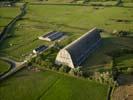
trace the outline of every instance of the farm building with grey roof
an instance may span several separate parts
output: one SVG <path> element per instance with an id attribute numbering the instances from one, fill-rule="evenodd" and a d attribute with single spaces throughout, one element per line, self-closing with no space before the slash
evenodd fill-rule
<path id="1" fill-rule="evenodd" d="M 56 64 L 61 65 L 61 64 L 66 65 L 72 68 L 74 68 L 80 65 L 81 65 L 81 64 L 88 56 L 91 52 L 95 50 L 95 49 L 99 44 L 101 40 L 101 38 L 100 34 L 101 30 L 96 28 L 93 28 L 93 29 L 83 35 L 79 38 L 68 45 L 62 49 L 61 49 L 57 55 L 55 62 Z"/>
<path id="2" fill-rule="evenodd" d="M 56 40 L 60 38 L 65 34 L 62 32 L 52 31 L 50 32 L 49 32 L 45 35 L 39 37 L 40 40 L 51 41 L 52 41 Z"/>

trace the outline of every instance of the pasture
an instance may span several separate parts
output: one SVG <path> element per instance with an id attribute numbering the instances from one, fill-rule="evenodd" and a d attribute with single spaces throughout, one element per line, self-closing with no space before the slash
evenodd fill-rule
<path id="1" fill-rule="evenodd" d="M 123 49 L 133 49 L 133 42 L 132 38 L 118 37 L 109 37 L 107 38 L 103 38 L 102 43 L 99 48 L 96 49 L 98 50 L 96 50 L 88 57 L 86 61 L 83 65 L 83 66 L 85 69 L 85 71 L 87 66 L 88 68 L 86 69 L 93 69 L 93 67 L 97 69 L 98 68 L 104 67 L 104 69 L 107 68 L 105 69 L 110 69 L 112 66 L 112 57 L 107 54 L 113 51 L 118 50 L 125 48 Z M 122 63 L 125 65 L 127 64 L 127 66 L 132 66 L 132 53 L 129 57 L 129 55 L 117 58 L 116 60 L 118 60 L 115 62 L 118 62 L 118 66 L 121 62 Z M 128 61 L 124 61 L 124 59 L 125 57 L 125 60 L 130 60 Z M 120 60 L 122 60 L 123 58 L 123 61 Z"/>
<path id="2" fill-rule="evenodd" d="M 0 33 L 6 25 L 15 17 L 19 14 L 19 7 L 0 7 Z M 7 12 L 8 12 L 8 13 L 7 14 Z"/>
<path id="3" fill-rule="evenodd" d="M 116 65 L 116 66 L 120 68 L 121 67 L 130 67 L 128 68 L 133 67 L 133 54 L 126 54 L 122 56 L 115 59 Z"/>
<path id="4" fill-rule="evenodd" d="M 19 7 L 18 6 L 14 7 L 0 7 L 0 35 L 1 33 L 7 24 L 11 22 L 10 21 L 14 19 L 20 12 Z M 0 73 L 2 73 L 8 70 L 9 69 L 9 65 L 6 63 L 2 61 L 0 61 Z M 1 48 L 1 43 L 0 46 Z M 1 51 L 0 53 L 1 55 Z"/>
<path id="5" fill-rule="evenodd" d="M 28 8 L 26 16 L 22 18 L 22 19 L 18 21 L 11 33 L 12 37 L 7 39 L 1 44 L 0 48 L 0 52 L 5 55 L 10 57 L 16 60 L 22 60 L 28 55 L 32 52 L 32 50 L 40 45 L 44 44 L 48 45 L 52 43 L 50 43 L 39 40 L 38 41 L 38 36 L 45 34 L 50 31 L 53 30 L 61 31 L 66 32 L 69 37 L 66 39 L 60 42 L 60 46 L 61 45 L 65 46 L 66 45 L 80 36 L 89 30 L 94 27 L 102 28 L 106 30 L 104 36 L 106 35 L 108 36 L 113 30 L 117 30 L 117 31 L 121 30 L 130 32 L 133 31 L 132 27 L 133 25 L 132 17 L 133 15 L 133 11 L 131 7 L 99 7 L 80 5 L 49 5 L 45 4 L 47 5 L 28 5 Z M 127 22 L 118 22 L 116 21 L 120 19 L 121 20 L 127 20 Z"/>
<path id="6" fill-rule="evenodd" d="M 81 79 L 76 78 L 69 76 L 49 71 L 44 71 L 36 72 L 29 70 L 23 69 L 25 70 L 23 70 L 4 81 L 0 83 L 0 99 L 3 100 L 24 100 L 22 99 L 29 100 L 106 100 L 107 95 L 108 87 L 107 85 L 103 85 L 92 81 Z"/>

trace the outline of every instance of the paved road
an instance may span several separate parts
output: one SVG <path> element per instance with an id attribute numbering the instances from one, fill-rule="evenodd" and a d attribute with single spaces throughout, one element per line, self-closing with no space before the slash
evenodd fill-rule
<path id="1" fill-rule="evenodd" d="M 27 56 L 23 62 L 18 62 L 6 57 L 0 57 L 0 59 L 4 60 L 9 63 L 10 63 L 12 68 L 8 71 L 5 73 L 3 74 L 5 75 L 0 76 L 0 80 L 2 80 L 7 77 L 11 75 L 24 67 L 28 62 L 29 61 L 33 58 L 37 57 L 39 55 L 33 54 L 29 54 L 29 56 Z M 47 50 L 53 47 L 55 45 L 53 44 L 51 45 L 47 48 Z M 40 54 L 43 53 L 42 51 Z M 46 51 L 45 49 L 44 53 Z"/>
<path id="2" fill-rule="evenodd" d="M 17 71 L 23 67 L 24 67 L 24 66 L 27 62 L 26 61 L 22 62 L 17 62 L 11 59 L 4 57 L 0 57 L 0 59 L 1 59 L 11 64 L 11 69 L 5 73 L 1 76 L 0 75 L 0 80 L 1 80 L 12 74 Z M 27 4 L 26 2 L 22 7 L 21 12 L 18 16 L 17 16 L 5 27 L 3 31 L 0 35 L 0 42 L 6 37 L 6 33 L 8 33 L 12 27 L 14 23 L 15 24 L 17 21 L 17 20 L 24 16 L 26 14 Z"/>
<path id="3" fill-rule="evenodd" d="M 5 74 L 1 76 L 0 79 L 1 80 L 9 76 L 22 68 L 23 68 L 26 63 L 27 62 L 17 62 L 11 59 L 4 57 L 0 57 L 0 59 L 1 59 L 11 64 L 11 69 L 5 73 L 3 73 Z"/>

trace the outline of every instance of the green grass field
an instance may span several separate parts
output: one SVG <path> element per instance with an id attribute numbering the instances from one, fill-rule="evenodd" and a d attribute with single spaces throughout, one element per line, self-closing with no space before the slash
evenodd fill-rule
<path id="1" fill-rule="evenodd" d="M 20 20 L 16 24 L 10 33 L 8 33 L 12 36 L 3 41 L 0 45 L 0 54 L 9 57 L 18 61 L 22 61 L 25 57 L 31 53 L 33 49 L 43 44 L 50 45 L 51 43 L 39 40 L 38 41 L 38 36 L 45 34 L 50 31 L 56 30 L 65 32 L 69 36 L 58 44 L 64 46 L 76 39 L 94 27 L 102 28 L 106 31 L 102 35 L 102 43 L 100 47 L 92 54 L 88 57 L 86 61 L 82 66 L 84 66 L 85 70 L 89 69 L 96 70 L 110 69 L 112 62 L 112 58 L 106 54 L 114 50 L 118 50 L 124 48 L 128 48 L 133 49 L 133 42 L 132 38 L 124 37 L 116 37 L 109 34 L 115 30 L 119 31 L 121 30 L 131 32 L 133 32 L 133 6 L 131 2 L 125 7 L 116 7 L 114 6 L 110 7 L 98 6 L 72 5 L 48 5 L 50 4 L 42 5 L 28 5 L 27 14 Z M 107 100 L 108 85 L 102 85 L 98 83 L 92 81 L 81 79 L 76 78 L 61 74 L 49 71 L 43 71 L 37 72 L 25 69 L 17 73 L 0 83 L 0 100 L 24 100 L 22 99 L 29 100 Z M 18 13 L 18 8 L 13 8 L 9 10 L 8 8 L 0 8 L 0 26 L 4 27 Z M 132 55 L 126 55 L 117 59 L 118 65 L 124 64 L 122 65 L 132 66 Z M 3 66 L 9 66 L 0 60 L 0 67 L 1 65 L 0 72 L 7 69 Z M 47 57 L 51 59 L 56 56 L 55 52 L 51 54 L 46 54 Z M 116 20 L 127 20 L 124 22 L 119 22 Z M 53 2 L 52 0 L 49 0 L 48 3 Z M 55 0 L 55 2 L 59 1 L 61 0 Z M 27 0 L 30 2 L 32 0 Z M 65 2 L 67 0 L 62 0 Z M 127 6 L 130 5 L 130 7 Z"/>
<path id="2" fill-rule="evenodd" d="M 87 60 L 83 65 L 86 70 L 86 67 L 88 67 L 88 69 L 92 69 L 90 68 L 94 69 L 90 66 L 97 67 L 95 68 L 100 67 L 104 66 L 105 69 L 105 67 L 108 68 L 106 69 L 111 68 L 112 64 L 112 57 L 108 55 L 107 54 L 112 51 L 117 50 L 124 49 L 122 48 L 129 49 L 133 49 L 133 42 L 132 38 L 128 38 L 116 37 L 111 37 L 107 38 L 104 38 L 102 41 L 102 42 L 101 46 L 90 55 Z M 128 56 L 127 57 L 128 59 Z"/>
<path id="3" fill-rule="evenodd" d="M 2 31 L 5 26 L 15 17 L 19 14 L 19 7 L 0 7 L 0 31 Z M 8 12 L 8 13 L 7 14 L 7 12 Z"/>
<path id="4" fill-rule="evenodd" d="M 65 3 L 82 3 L 85 1 L 83 0 L 21 0 L 19 1 L 30 2 L 34 2 L 47 3 L 52 3 L 50 4 L 56 3 L 60 4 Z M 102 4 L 101 3 L 103 4 L 105 3 L 109 4 L 113 4 L 115 2 L 116 4 L 116 1 L 110 0 L 103 0 L 105 1 L 101 0 L 90 0 L 86 3 L 89 4 L 87 3 L 92 3 L 92 2 L 96 4 L 98 3 Z M 129 3 L 133 2 L 132 0 L 124 0 L 124 4 L 125 3 L 131 2 Z"/>
<path id="5" fill-rule="evenodd" d="M 116 65 L 118 67 L 133 67 L 133 54 L 127 54 L 125 55 L 124 55 L 115 59 Z"/>
<path id="6" fill-rule="evenodd" d="M 22 71 L 18 73 L 6 80 L 1 83 L 0 84 L 0 100 L 21 100 L 25 99 L 26 100 L 106 100 L 107 96 L 108 86 L 106 85 L 102 85 L 98 83 L 96 83 L 92 81 L 81 79 L 76 78 L 68 76 L 62 74 L 58 74 L 54 72 L 47 71 L 35 72 L 26 70 L 22 70 Z"/>
<path id="7" fill-rule="evenodd" d="M 103 28 L 108 31 L 111 32 L 114 30 L 116 30 L 133 31 L 133 27 L 132 29 L 133 23 L 132 19 L 133 13 L 131 12 L 133 12 L 132 8 L 124 7 L 98 7 L 96 8 L 92 6 L 72 5 L 28 5 L 28 10 L 26 16 L 18 22 L 14 28 L 11 33 L 12 33 L 13 37 L 6 40 L 1 44 L 0 48 L 0 52 L 14 59 L 19 60 L 23 60 L 23 58 L 27 55 L 32 52 L 32 50 L 42 44 L 48 44 L 49 46 L 49 43 L 42 41 L 38 40 L 38 36 L 45 34 L 49 31 L 54 30 L 58 30 L 62 31 L 67 32 L 68 38 L 61 42 L 64 46 L 77 38 L 94 27 Z M 116 22 L 117 19 L 121 19 L 128 20 L 128 22 Z"/>
<path id="8" fill-rule="evenodd" d="M 0 74 L 1 74 L 7 71 L 8 69 L 9 71 L 10 66 L 7 62 L 0 60 Z"/>

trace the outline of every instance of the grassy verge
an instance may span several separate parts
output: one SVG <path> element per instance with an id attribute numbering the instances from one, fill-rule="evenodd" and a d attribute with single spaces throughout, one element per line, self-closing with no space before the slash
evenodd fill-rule
<path id="1" fill-rule="evenodd" d="M 1 74 L 9 70 L 10 66 L 7 62 L 0 60 L 0 74 Z"/>

